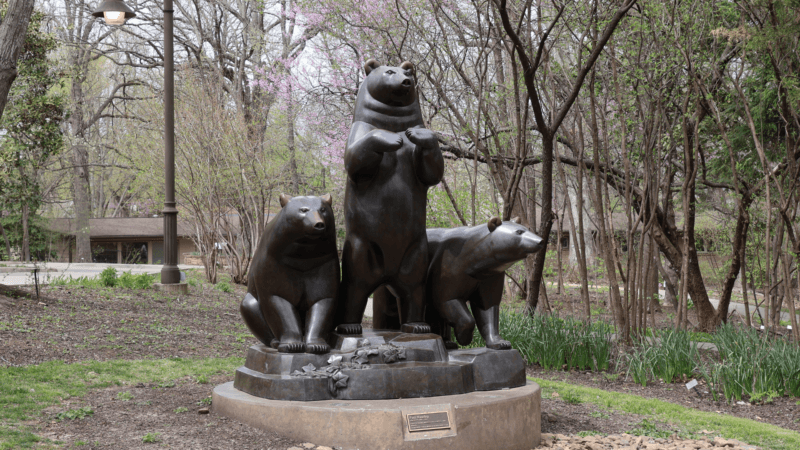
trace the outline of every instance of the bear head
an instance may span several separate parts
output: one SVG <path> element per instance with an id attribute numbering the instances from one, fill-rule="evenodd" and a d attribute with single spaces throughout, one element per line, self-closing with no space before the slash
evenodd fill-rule
<path id="1" fill-rule="evenodd" d="M 279 198 L 282 209 L 281 214 L 286 225 L 298 235 L 300 240 L 317 240 L 324 237 L 331 237 L 335 235 L 334 216 L 332 209 L 332 199 L 329 193 L 320 197 L 314 196 L 303 196 L 291 197 L 282 193 Z"/>
<path id="2" fill-rule="evenodd" d="M 383 104 L 396 107 L 403 107 L 412 105 L 417 99 L 415 69 L 413 64 L 407 61 L 398 66 L 383 66 L 373 59 L 369 59 L 364 66 L 367 76 L 364 82 L 367 90 L 371 97 Z"/>
<path id="3" fill-rule="evenodd" d="M 520 224 L 520 219 L 516 217 L 508 221 L 502 221 L 498 218 L 494 217 L 487 224 L 489 232 L 488 240 L 486 242 L 490 247 L 490 253 L 492 258 L 499 264 L 498 269 L 504 270 L 514 263 L 543 248 L 543 242 L 541 238 Z"/>

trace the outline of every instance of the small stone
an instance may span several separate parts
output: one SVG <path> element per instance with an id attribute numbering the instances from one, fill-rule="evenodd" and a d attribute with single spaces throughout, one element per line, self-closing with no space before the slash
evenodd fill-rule
<path id="1" fill-rule="evenodd" d="M 323 446 L 318 446 L 316 450 L 334 450 L 331 447 Z"/>
<path id="2" fill-rule="evenodd" d="M 210 412 L 209 408 L 202 408 L 198 410 L 198 414 L 209 414 Z"/>
<path id="3" fill-rule="evenodd" d="M 718 446 L 719 447 L 733 447 L 734 443 L 731 441 L 729 441 L 720 437 L 715 437 L 713 441 L 714 445 Z"/>
<path id="4" fill-rule="evenodd" d="M 303 450 L 303 449 L 299 447 L 294 446 L 287 449 L 288 450 Z"/>
<path id="5" fill-rule="evenodd" d="M 307 449 L 312 449 L 318 446 L 315 445 L 317 444 L 309 443 L 305 443 L 301 445 Z"/>

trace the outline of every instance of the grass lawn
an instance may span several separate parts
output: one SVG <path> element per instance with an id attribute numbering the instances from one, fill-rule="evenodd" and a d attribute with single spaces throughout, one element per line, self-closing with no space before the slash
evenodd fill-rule
<path id="1" fill-rule="evenodd" d="M 613 392 L 555 381 L 550 381 L 537 378 L 528 378 L 542 386 L 542 397 L 549 397 L 555 392 L 572 402 L 591 403 L 612 410 L 651 416 L 655 420 L 669 423 L 675 426 L 680 435 L 693 438 L 702 435 L 701 431 L 711 431 L 713 436 L 719 436 L 729 439 L 735 439 L 767 449 L 776 450 L 800 450 L 800 433 L 780 428 L 776 426 L 755 421 L 721 414 L 705 412 L 659 400 L 640 397 L 635 395 Z"/>
<path id="2" fill-rule="evenodd" d="M 9 367 L 0 369 L 0 449 L 30 448 L 41 440 L 30 428 L 30 424 L 40 417 L 43 409 L 73 397 L 86 398 L 91 389 L 135 384 L 142 382 L 170 383 L 177 379 L 187 377 L 202 379 L 221 373 L 231 373 L 245 361 L 242 357 L 190 359 L 179 358 L 152 360 L 132 360 L 92 361 L 70 364 L 54 361 L 23 367 Z M 77 408 L 73 416 L 91 414 L 90 410 Z"/>

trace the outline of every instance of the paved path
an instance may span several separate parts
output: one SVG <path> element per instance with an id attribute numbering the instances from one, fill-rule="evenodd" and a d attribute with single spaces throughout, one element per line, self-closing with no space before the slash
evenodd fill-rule
<path id="1" fill-rule="evenodd" d="M 743 303 L 731 302 L 729 304 L 729 314 L 735 311 L 744 318 L 745 312 L 745 306 Z M 780 320 L 790 321 L 790 313 L 788 312 L 782 311 Z M 719 305 L 719 299 L 709 298 L 709 300 L 716 309 Z M 755 305 L 750 297 L 750 313 L 755 315 Z M 759 307 L 762 317 L 766 318 L 767 308 L 763 307 Z M 666 296 L 665 290 L 659 290 L 659 295 L 663 300 Z M 573 288 L 580 288 L 580 285 L 576 284 L 565 284 L 565 286 Z M 796 312 L 798 316 L 798 321 L 800 321 L 800 312 Z M 555 284 L 548 282 L 548 288 Z M 590 290 L 593 288 L 590 284 Z"/>
<path id="2" fill-rule="evenodd" d="M 75 278 L 81 277 L 96 278 L 106 267 L 114 267 L 118 273 L 129 272 L 136 274 L 146 273 L 151 274 L 159 274 L 163 265 L 129 264 L 85 263 L 51 263 L 53 262 L 35 264 L 31 263 L 3 262 L 0 265 L 0 284 L 11 285 L 34 285 L 33 269 L 38 267 L 38 279 L 40 284 L 48 284 L 52 279 L 60 277 Z M 180 265 L 178 267 L 182 270 L 197 268 L 202 268 L 202 266 Z"/>

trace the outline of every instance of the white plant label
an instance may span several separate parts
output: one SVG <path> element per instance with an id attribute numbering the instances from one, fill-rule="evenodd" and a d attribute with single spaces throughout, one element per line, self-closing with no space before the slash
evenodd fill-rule
<path id="1" fill-rule="evenodd" d="M 686 385 L 687 390 L 690 390 L 698 385 L 698 384 L 697 380 L 693 379 L 688 383 Z"/>

